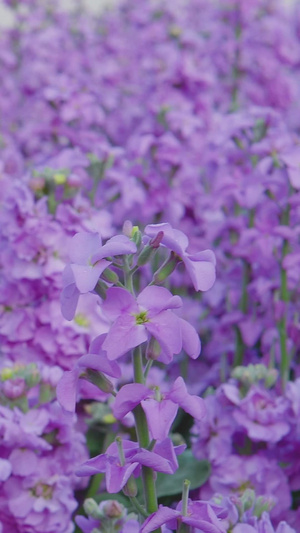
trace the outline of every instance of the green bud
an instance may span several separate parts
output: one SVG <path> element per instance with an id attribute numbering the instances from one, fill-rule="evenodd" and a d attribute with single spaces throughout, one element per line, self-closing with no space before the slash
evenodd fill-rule
<path id="1" fill-rule="evenodd" d="M 265 386 L 268 388 L 270 388 L 275 385 L 276 382 L 278 378 L 278 370 L 276 369 L 268 369 L 267 376 L 266 374 L 265 381 Z"/>
<path id="2" fill-rule="evenodd" d="M 83 377 L 88 381 L 92 383 L 98 387 L 98 388 L 104 392 L 108 393 L 112 393 L 114 389 L 114 387 L 111 381 L 105 376 L 102 373 L 92 369 L 87 369 L 87 370 Z"/>
<path id="3" fill-rule="evenodd" d="M 109 283 L 115 284 L 118 283 L 119 279 L 118 275 L 112 270 L 109 268 L 107 268 L 103 271 L 102 276 L 103 280 Z"/>
<path id="4" fill-rule="evenodd" d="M 102 518 L 103 518 L 103 512 L 100 510 L 98 505 L 94 499 L 90 498 L 89 498 L 84 501 L 83 507 L 86 514 L 91 517 L 98 520 Z"/>
<path id="5" fill-rule="evenodd" d="M 131 234 L 131 238 L 135 243 L 137 247 L 137 248 L 141 245 L 142 241 L 142 235 L 140 231 L 138 226 L 133 226 Z"/>
<path id="6" fill-rule="evenodd" d="M 96 285 L 94 290 L 104 301 L 106 298 L 106 292 L 108 288 L 104 281 L 100 280 L 99 279 Z"/>
<path id="7" fill-rule="evenodd" d="M 159 270 L 156 271 L 153 277 L 153 279 L 154 283 L 158 285 L 162 284 L 165 280 L 175 269 L 177 265 L 181 260 L 178 256 L 172 252 L 168 260 L 161 266 Z"/>
<path id="8" fill-rule="evenodd" d="M 12 368 L 6 367 L 1 370 L 1 381 L 5 381 L 13 378 L 14 376 L 14 372 Z"/>
<path id="9" fill-rule="evenodd" d="M 131 497 L 136 497 L 138 491 L 137 490 L 137 485 L 135 480 L 133 476 L 131 476 L 123 488 L 123 492 L 126 496 Z"/>
<path id="10" fill-rule="evenodd" d="M 151 258 L 155 252 L 155 249 L 148 245 L 142 250 L 142 251 L 138 257 L 137 262 L 138 267 L 139 266 L 142 266 L 146 264 Z"/>
<path id="11" fill-rule="evenodd" d="M 254 507 L 253 514 L 259 518 L 262 516 L 263 512 L 267 511 L 268 512 L 274 507 L 275 503 L 272 497 L 260 496 L 256 499 L 256 501 Z"/>
<path id="12" fill-rule="evenodd" d="M 241 497 L 241 500 L 243 511 L 244 512 L 252 508 L 254 504 L 255 500 L 255 492 L 253 489 L 247 488 Z"/>
<path id="13" fill-rule="evenodd" d="M 66 176 L 62 173 L 55 173 L 53 176 L 54 182 L 58 185 L 62 185 L 66 183 Z"/>

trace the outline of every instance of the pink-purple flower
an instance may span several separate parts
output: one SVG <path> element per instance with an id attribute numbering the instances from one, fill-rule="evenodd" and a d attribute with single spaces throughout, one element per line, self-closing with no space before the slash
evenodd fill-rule
<path id="1" fill-rule="evenodd" d="M 111 320 L 112 324 L 103 343 L 103 348 L 107 353 L 108 359 L 113 360 L 119 358 L 130 350 L 146 342 L 152 337 L 156 340 L 160 347 L 160 352 L 157 359 L 165 363 L 171 362 L 174 354 L 179 354 L 183 348 L 191 358 L 196 358 L 200 352 L 200 340 L 195 330 L 184 320 L 179 317 L 172 311 L 181 307 L 182 303 L 179 296 L 173 296 L 166 288 L 154 286 L 148 286 L 135 298 L 131 293 L 124 289 L 116 287 L 108 289 L 106 299 L 103 304 L 103 310 L 107 317 Z"/>

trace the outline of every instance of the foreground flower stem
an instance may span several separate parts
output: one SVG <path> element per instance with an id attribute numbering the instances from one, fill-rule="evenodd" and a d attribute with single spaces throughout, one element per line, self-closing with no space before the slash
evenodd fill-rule
<path id="1" fill-rule="evenodd" d="M 289 368 L 290 364 L 289 357 L 287 349 L 287 335 L 286 312 L 285 308 L 282 318 L 278 321 L 278 327 L 280 343 L 281 360 L 280 361 L 280 372 L 282 383 L 282 387 L 284 391 L 289 375 Z M 287 303 L 289 300 L 289 294 L 287 284 L 287 274 L 285 269 L 281 265 L 280 278 L 280 297 L 282 302 Z M 287 208 L 282 215 L 281 223 L 288 226 L 289 224 L 289 211 Z M 282 260 L 287 255 L 289 246 L 286 238 L 283 243 L 282 254 Z"/>
<path id="2" fill-rule="evenodd" d="M 142 476 L 146 508 L 149 513 L 155 512 L 158 508 L 156 494 L 156 489 L 154 479 L 153 471 L 151 468 L 143 466 L 142 469 Z M 150 442 L 148 426 L 146 416 L 140 404 L 133 411 L 135 421 L 137 436 L 139 444 L 142 448 L 148 448 Z M 139 346 L 134 350 L 133 355 L 134 378 L 136 383 L 144 383 L 144 375 L 143 371 L 141 347 Z"/>

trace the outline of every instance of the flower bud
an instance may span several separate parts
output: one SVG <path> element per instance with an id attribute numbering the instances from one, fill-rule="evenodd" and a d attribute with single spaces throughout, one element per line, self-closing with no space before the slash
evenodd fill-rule
<path id="1" fill-rule="evenodd" d="M 101 275 L 104 281 L 108 282 L 106 283 L 110 283 L 114 284 L 118 283 L 119 279 L 118 275 L 112 270 L 110 268 L 106 268 L 102 273 L 102 275 Z"/>
<path id="2" fill-rule="evenodd" d="M 95 519 L 99 519 L 103 518 L 103 513 L 94 499 L 90 498 L 89 498 L 84 501 L 83 507 L 85 512 L 85 513 Z"/>
<path id="3" fill-rule="evenodd" d="M 98 387 L 98 388 L 104 392 L 108 393 L 112 393 L 114 389 L 114 387 L 111 381 L 103 374 L 102 373 L 92 369 L 87 369 L 87 370 L 83 377 L 88 381 L 92 383 Z"/>
<path id="4" fill-rule="evenodd" d="M 131 234 L 131 238 L 136 245 L 138 249 L 142 242 L 142 235 L 138 227 L 139 226 L 133 226 Z"/>
<path id="5" fill-rule="evenodd" d="M 123 488 L 123 491 L 126 496 L 131 497 L 135 497 L 137 494 L 137 485 L 135 480 L 133 476 L 131 476 Z"/>
<path id="6" fill-rule="evenodd" d="M 178 263 L 181 259 L 172 252 L 170 255 L 169 259 L 161 266 L 159 270 L 156 271 L 153 277 L 153 279 L 154 283 L 159 285 L 163 283 L 168 276 L 174 271 Z"/>
<path id="7" fill-rule="evenodd" d="M 107 500 L 109 501 L 102 502 L 102 504 L 101 509 L 105 516 L 109 518 L 122 518 L 124 515 L 124 508 L 122 504 L 121 504 L 116 500 Z"/>

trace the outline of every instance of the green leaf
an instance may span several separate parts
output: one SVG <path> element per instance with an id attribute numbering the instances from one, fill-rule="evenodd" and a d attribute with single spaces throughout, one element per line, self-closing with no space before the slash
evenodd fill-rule
<path id="1" fill-rule="evenodd" d="M 158 473 L 156 485 L 157 487 L 157 496 L 162 497 L 181 494 L 184 480 L 187 479 L 190 481 L 190 490 L 197 488 L 204 484 L 210 475 L 210 463 L 204 459 L 200 461 L 195 458 L 190 450 L 186 450 L 183 454 L 178 457 L 179 469 L 172 475 Z"/>

